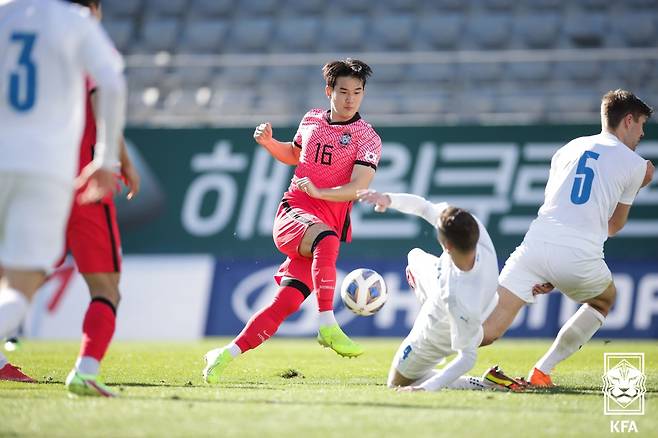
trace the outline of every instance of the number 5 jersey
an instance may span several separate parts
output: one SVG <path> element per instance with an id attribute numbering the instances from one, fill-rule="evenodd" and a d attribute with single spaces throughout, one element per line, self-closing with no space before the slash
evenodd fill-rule
<path id="1" fill-rule="evenodd" d="M 552 243 L 600 252 L 602 257 L 603 245 L 608 236 L 608 221 L 619 203 L 631 205 L 640 188 L 646 169 L 646 161 L 609 132 L 603 132 L 598 135 L 576 138 L 558 150 L 552 157 L 549 178 L 546 186 L 544 204 L 539 208 L 538 216 L 531 225 L 526 237 Z"/>

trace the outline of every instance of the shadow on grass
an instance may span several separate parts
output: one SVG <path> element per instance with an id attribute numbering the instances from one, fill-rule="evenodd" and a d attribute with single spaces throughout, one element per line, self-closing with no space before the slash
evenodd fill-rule
<path id="1" fill-rule="evenodd" d="M 202 383 L 201 384 L 188 382 L 183 384 L 163 383 L 126 382 L 113 382 L 106 385 L 116 388 L 127 387 L 161 388 L 206 388 L 210 389 L 215 387 Z M 221 388 L 232 389 L 248 389 L 267 390 L 282 391 L 287 388 L 280 387 L 282 388 L 267 385 L 267 384 L 260 382 L 241 382 L 243 383 L 232 385 L 222 385 Z"/>
<path id="2" fill-rule="evenodd" d="M 438 410 L 463 411 L 477 411 L 478 407 L 454 406 L 440 406 L 424 404 L 383 402 L 378 402 L 370 400 L 365 400 L 361 402 L 338 400 L 316 400 L 312 402 L 306 401 L 288 401 L 265 399 L 239 400 L 233 399 L 213 399 L 191 398 L 174 395 L 169 397 L 160 397 L 130 396 L 125 398 L 132 400 L 157 401 L 169 401 L 186 403 L 191 404 L 197 403 L 208 404 L 229 404 L 252 405 L 272 405 L 293 406 L 308 407 L 309 405 L 320 406 L 353 407 L 384 408 L 411 409 Z M 390 396 L 397 396 L 393 392 Z"/>
<path id="3" fill-rule="evenodd" d="M 557 386 L 552 388 L 531 388 L 519 394 L 543 394 L 541 395 L 550 394 L 573 395 L 602 395 L 602 387 L 590 386 L 572 387 Z M 644 392 L 648 394 L 658 394 L 658 389 L 648 389 Z"/>

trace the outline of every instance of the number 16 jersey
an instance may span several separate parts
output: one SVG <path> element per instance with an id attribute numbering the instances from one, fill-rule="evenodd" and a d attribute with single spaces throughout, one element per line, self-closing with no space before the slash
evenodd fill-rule
<path id="1" fill-rule="evenodd" d="M 370 124 L 363 120 L 357 112 L 351 120 L 343 122 L 330 122 L 329 111 L 321 109 L 312 109 L 303 117 L 293 141 L 295 147 L 301 148 L 300 160 L 296 168 L 290 185 L 283 198 L 293 205 L 315 215 L 327 225 L 333 228 L 343 241 L 350 241 L 351 235 L 349 215 L 353 201 L 340 202 L 328 201 L 312 198 L 296 187 L 296 180 L 308 176 L 317 188 L 327 188 L 341 186 L 349 183 L 355 165 L 368 166 L 376 170 L 380 159 L 382 146 L 380 138 Z"/>
<path id="2" fill-rule="evenodd" d="M 602 255 L 603 245 L 608 236 L 608 222 L 618 203 L 631 205 L 640 188 L 646 169 L 646 161 L 620 141 L 615 135 L 603 131 L 601 134 L 574 139 L 555 153 L 552 159 L 549 177 L 546 187 L 544 203 L 539 210 L 537 219 L 533 222 L 526 236 L 527 239 L 540 240 L 566 246 L 595 250 Z"/>

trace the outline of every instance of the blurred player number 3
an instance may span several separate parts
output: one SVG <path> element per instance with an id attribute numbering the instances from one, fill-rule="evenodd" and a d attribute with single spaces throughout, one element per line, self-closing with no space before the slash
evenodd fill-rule
<path id="1" fill-rule="evenodd" d="M 603 393 L 604 397 L 604 414 L 617 416 L 644 415 L 646 385 L 645 387 L 646 376 L 644 372 L 644 353 L 604 353 Z M 614 420 L 610 419 L 610 432 L 639 432 L 635 420 Z"/>

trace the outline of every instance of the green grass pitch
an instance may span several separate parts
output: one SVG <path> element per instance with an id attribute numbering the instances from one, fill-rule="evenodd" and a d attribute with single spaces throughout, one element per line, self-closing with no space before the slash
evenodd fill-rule
<path id="1" fill-rule="evenodd" d="M 214 339 L 191 343 L 146 343 L 114 342 L 101 368 L 106 382 L 119 392 L 120 399 L 69 398 L 62 383 L 76 356 L 78 344 L 74 342 L 45 342 L 27 341 L 19 351 L 8 355 L 11 361 L 39 380 L 38 384 L 0 383 L 0 436 L 97 436 L 120 437 L 144 436 L 285 437 L 481 437 L 610 436 L 610 420 L 634 420 L 639 431 L 635 436 L 658 436 L 658 344 L 654 341 L 592 341 L 554 372 L 557 390 L 516 393 L 445 391 L 433 393 L 398 393 L 386 388 L 385 381 L 392 356 L 400 339 L 361 339 L 367 351 L 361 358 L 345 359 L 307 339 L 288 339 L 276 338 L 234 361 L 228 368 L 220 385 L 210 388 L 201 379 L 202 355 L 210 348 L 224 344 L 228 339 Z M 647 393 L 645 416 L 609 417 L 603 415 L 602 379 L 604 352 L 644 352 Z M 497 362 L 511 375 L 523 375 L 549 345 L 550 341 L 505 340 L 481 350 L 473 374 L 478 375 Z"/>

